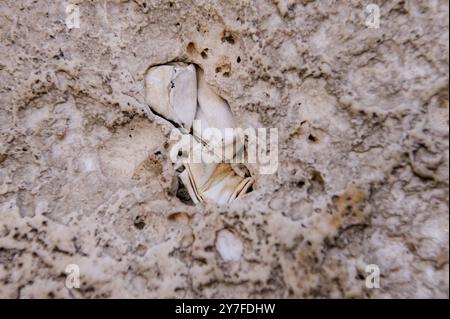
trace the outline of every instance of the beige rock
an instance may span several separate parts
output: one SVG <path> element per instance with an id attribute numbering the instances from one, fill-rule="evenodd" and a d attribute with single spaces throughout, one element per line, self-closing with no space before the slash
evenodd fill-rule
<path id="1" fill-rule="evenodd" d="M 66 1 L 0 1 L 0 298 L 406 298 L 449 298 L 449 188 L 448 1 L 372 1 L 380 5 L 380 29 L 366 27 L 366 1 L 311 1 L 307 0 L 209 1 L 72 1 L 80 7 L 80 28 L 67 28 Z M 223 205 L 205 201 L 192 206 L 187 189 L 177 179 L 182 167 L 174 167 L 168 158 L 173 141 L 168 138 L 173 125 L 152 113 L 148 107 L 160 107 L 163 116 L 189 127 L 196 103 L 180 103 L 175 90 L 156 105 L 160 90 L 167 92 L 175 65 L 189 78 L 195 75 L 186 68 L 192 64 L 202 69 L 205 82 L 214 94 L 209 94 L 226 121 L 231 111 L 236 128 L 279 128 L 279 166 L 275 174 L 259 175 L 257 164 L 246 165 L 254 180 L 252 192 Z M 199 186 L 208 195 L 239 184 L 229 169 L 218 170 L 225 178 L 210 190 L 209 179 L 217 170 L 207 170 Z M 169 63 L 164 82 L 147 98 L 146 81 L 150 68 Z M 367 264 L 380 266 L 380 289 L 366 288 Z M 66 289 L 66 266 L 79 265 L 80 289 Z M 236 196 L 227 191 L 222 203 Z M 186 94 L 195 94 L 196 84 Z M 179 72 L 176 81 L 185 82 Z"/>

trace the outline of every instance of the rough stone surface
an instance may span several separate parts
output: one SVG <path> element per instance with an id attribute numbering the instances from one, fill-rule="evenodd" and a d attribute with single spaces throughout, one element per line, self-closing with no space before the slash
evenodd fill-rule
<path id="1" fill-rule="evenodd" d="M 266 297 L 449 298 L 449 206 L 448 1 L 375 1 L 381 8 L 381 27 L 373 30 L 365 26 L 365 2 L 357 0 L 337 1 L 266 1 L 73 1 L 80 8 L 80 29 L 67 29 L 64 2 L 9 0 L 0 1 L 0 298 L 64 297 L 83 298 L 118 297 Z M 174 61 L 192 62 L 204 68 L 207 80 L 229 103 L 240 127 L 275 127 L 279 129 L 279 169 L 274 175 L 255 175 L 254 191 L 230 206 L 189 205 L 177 198 L 177 176 L 168 158 L 170 132 L 158 118 L 145 112 L 143 79 L 149 66 Z M 216 249 L 216 235 L 225 228 L 234 234 L 244 245 L 238 262 L 224 262 Z M 80 289 L 65 288 L 65 268 L 69 263 L 80 266 Z M 365 283 L 367 264 L 378 264 L 381 274 L 380 289 L 367 289 Z"/>

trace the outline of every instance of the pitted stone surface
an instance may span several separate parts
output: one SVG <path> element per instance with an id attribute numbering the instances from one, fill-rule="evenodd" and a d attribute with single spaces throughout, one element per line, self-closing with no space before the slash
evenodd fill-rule
<path id="1" fill-rule="evenodd" d="M 372 1 L 381 7 L 381 28 L 366 28 L 363 1 L 141 1 L 73 1 L 80 9 L 80 29 L 67 29 L 65 5 L 44 1 L 8 0 L 0 2 L 0 298 L 195 297 L 336 297 L 379 298 L 402 297 L 449 298 L 448 129 L 448 1 Z M 279 169 L 275 175 L 257 175 L 254 167 L 249 167 L 256 180 L 253 192 L 228 206 L 186 205 L 176 195 L 178 186 L 177 175 L 168 159 L 171 142 L 163 122 L 145 111 L 144 77 L 149 67 L 173 61 L 193 62 L 204 70 L 207 81 L 228 101 L 239 127 L 276 127 L 279 131 Z M 225 262 L 216 248 L 218 234 L 225 228 L 242 243 L 242 252 L 238 261 Z M 65 267 L 71 263 L 80 266 L 80 289 L 65 288 Z M 381 271 L 380 289 L 365 288 L 366 266 L 376 263 Z"/>

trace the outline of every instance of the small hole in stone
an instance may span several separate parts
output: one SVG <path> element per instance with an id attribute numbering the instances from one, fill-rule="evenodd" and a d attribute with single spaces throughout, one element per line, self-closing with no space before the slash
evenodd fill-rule
<path id="1" fill-rule="evenodd" d="M 298 188 L 302 188 L 305 184 L 305 181 L 301 180 L 299 181 L 298 181 L 296 185 L 297 185 Z"/>
<path id="2" fill-rule="evenodd" d="M 222 42 L 227 42 L 232 45 L 236 44 L 235 43 L 234 37 L 230 34 L 226 32 L 224 32 L 224 36 L 223 34 L 221 41 L 222 39 Z"/>
<path id="3" fill-rule="evenodd" d="M 241 59 L 239 55 L 237 58 L 237 63 L 240 63 L 241 61 Z"/>
<path id="4" fill-rule="evenodd" d="M 312 142 L 317 142 L 318 141 L 317 137 L 313 136 L 315 135 L 310 134 L 308 137 L 308 139 Z"/>
<path id="5" fill-rule="evenodd" d="M 201 52 L 201 56 L 203 59 L 207 59 L 208 57 L 207 52 L 206 54 L 205 50 Z"/>
<path id="6" fill-rule="evenodd" d="M 188 54 L 192 55 L 196 52 L 196 48 L 194 43 L 192 42 L 191 42 L 187 45 L 186 49 L 188 53 Z"/>
<path id="7" fill-rule="evenodd" d="M 325 190 L 325 181 L 320 173 L 320 172 L 314 170 L 311 174 L 311 178 L 310 182 L 311 184 L 309 188 L 308 189 L 308 193 L 313 193 L 324 192 Z"/>
<path id="8" fill-rule="evenodd" d="M 223 76 L 228 78 L 229 76 L 230 78 L 230 72 L 225 72 L 224 71 Z"/>
<path id="9" fill-rule="evenodd" d="M 138 220 L 136 221 L 135 221 L 134 225 L 137 229 L 142 230 L 145 226 L 146 225 L 143 221 L 139 220 Z"/>
<path id="10" fill-rule="evenodd" d="M 216 73 L 220 73 L 221 71 L 221 67 L 216 67 L 215 71 Z"/>
<path id="11" fill-rule="evenodd" d="M 178 188 L 176 193 L 176 197 L 182 202 L 187 205 L 189 205 L 193 206 L 194 204 L 186 188 L 180 178 L 178 178 Z"/>

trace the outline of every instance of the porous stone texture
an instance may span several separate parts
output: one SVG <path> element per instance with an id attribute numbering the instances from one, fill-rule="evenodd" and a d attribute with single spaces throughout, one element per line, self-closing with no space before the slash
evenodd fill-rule
<path id="1" fill-rule="evenodd" d="M 175 298 L 195 297 L 306 298 L 449 298 L 449 206 L 448 1 L 372 1 L 380 7 L 380 29 L 366 27 L 366 1 L 303 0 L 203 1 L 72 1 L 80 10 L 80 28 L 69 29 L 66 24 L 66 1 L 3 0 L 0 6 L 0 298 L 100 298 L 104 297 Z M 144 98 L 144 78 L 149 66 L 175 61 L 193 62 L 205 71 L 207 82 L 228 101 L 239 127 L 279 128 L 279 168 L 274 175 L 255 175 L 254 191 L 228 206 L 201 203 L 193 206 L 180 199 L 177 175 L 168 157 L 171 144 L 169 126 L 148 111 Z M 217 235 L 225 231 L 243 246 L 241 255 L 225 261 L 217 250 Z M 66 289 L 66 265 L 77 264 L 80 270 L 80 288 Z M 366 288 L 366 265 L 377 264 L 380 270 L 380 289 Z"/>

